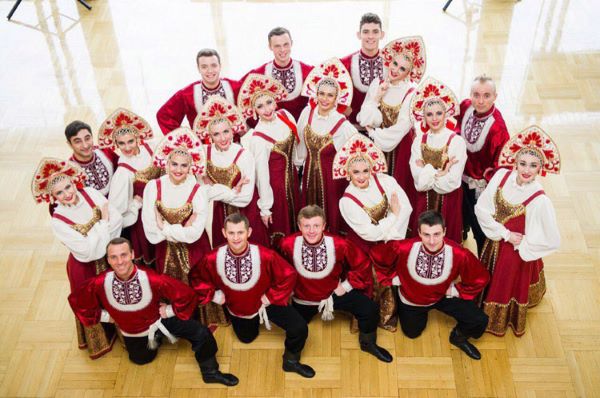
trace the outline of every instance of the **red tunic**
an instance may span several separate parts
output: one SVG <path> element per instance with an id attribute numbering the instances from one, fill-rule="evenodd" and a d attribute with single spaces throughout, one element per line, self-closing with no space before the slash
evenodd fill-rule
<path id="1" fill-rule="evenodd" d="M 325 212 L 327 225 L 330 232 L 335 233 L 346 232 L 348 228 L 339 210 L 339 201 L 347 186 L 347 181 L 343 179 L 333 180 L 333 161 L 337 152 L 332 138 L 341 126 L 346 121 L 346 117 L 341 117 L 328 134 L 323 136 L 316 134 L 311 128 L 313 116 L 316 108 L 312 106 L 304 134 L 304 138 L 307 149 L 307 154 L 302 179 L 302 185 L 301 200 L 302 206 L 313 205 L 319 205 Z M 317 150 L 319 154 L 318 164 L 311 154 Z M 317 146 L 325 142 L 324 146 Z"/>
<path id="2" fill-rule="evenodd" d="M 299 208 L 299 184 L 295 167 L 292 160 L 294 146 L 297 142 L 298 133 L 295 125 L 286 117 L 284 112 L 279 111 L 276 116 L 290 127 L 290 136 L 285 140 L 278 142 L 266 134 L 256 130 L 252 134 L 261 138 L 273 145 L 269 158 L 269 179 L 273 193 L 274 202 L 271 210 L 273 222 L 269 227 L 268 232 L 272 242 L 276 238 L 288 235 L 296 229 L 296 215 Z"/>
<path id="3" fill-rule="evenodd" d="M 533 261 L 524 261 L 512 244 L 502 239 L 498 241 L 486 240 L 481 256 L 483 262 L 486 263 L 492 276 L 491 282 L 484 295 L 483 308 L 490 318 L 487 331 L 497 335 L 504 335 L 509 325 L 514 331 L 515 335 L 520 336 L 525 332 L 525 318 L 528 307 L 533 307 L 539 303 L 545 292 L 545 281 L 543 273 L 543 262 L 541 258 Z M 540 190 L 534 193 L 520 205 L 512 206 L 517 209 L 516 214 L 501 214 L 508 220 L 500 220 L 507 229 L 513 232 L 525 234 L 526 213 L 519 211 L 522 205 L 523 210 L 532 201 L 539 196 L 544 195 L 544 191 Z M 507 172 L 499 185 L 498 191 L 501 191 L 511 173 Z"/>
<path id="4" fill-rule="evenodd" d="M 366 253 L 345 239 L 331 234 L 326 234 L 321 242 L 316 245 L 309 245 L 305 243 L 301 234 L 297 233 L 284 238 L 281 242 L 280 247 L 283 255 L 297 270 L 298 276 L 294 291 L 294 298 L 318 304 L 322 300 L 328 298 L 337 287 L 338 283 L 346 281 L 355 289 L 363 291 L 367 297 L 371 297 L 373 285 L 373 281 L 369 259 Z"/>
<path id="5" fill-rule="evenodd" d="M 255 73 L 269 76 L 279 81 L 286 89 L 288 93 L 287 100 L 278 103 L 279 107 L 289 111 L 294 117 L 297 120 L 308 102 L 308 98 L 301 96 L 302 87 L 305 79 L 313 68 L 313 67 L 296 60 L 292 60 L 284 67 L 280 67 L 273 61 L 266 63 L 259 67 L 252 70 L 245 75 L 240 81 L 243 82 L 248 74 Z"/>
<path id="6" fill-rule="evenodd" d="M 126 234 L 129 236 L 137 259 L 141 258 L 146 264 L 150 264 L 155 258 L 155 247 L 147 239 L 143 227 L 143 223 L 141 217 L 141 208 L 138 212 L 138 217 L 135 223 L 127 228 Z M 143 194 L 147 181 L 135 178 L 133 182 L 133 196 L 137 195 L 143 198 Z M 125 163 L 119 163 L 117 167 L 122 167 L 130 171 L 135 175 L 140 170 L 137 170 L 130 165 Z M 146 142 L 142 144 L 152 157 L 153 152 Z"/>
<path id="7" fill-rule="evenodd" d="M 467 159 L 463 175 L 478 180 L 485 178 L 488 182 L 498 167 L 498 160 L 501 150 L 510 137 L 504 120 L 499 110 L 494 105 L 489 111 L 482 115 L 476 115 L 470 99 L 465 99 L 460 106 L 460 114 L 457 119 L 457 123 L 455 131 L 465 139 L 467 150 Z M 493 170 L 485 173 L 489 169 Z"/>
<path id="8" fill-rule="evenodd" d="M 240 82 L 221 77 L 221 82 L 217 88 L 211 90 L 206 88 L 201 81 L 197 81 L 176 92 L 157 112 L 157 120 L 163 134 L 167 134 L 175 129 L 180 127 L 185 116 L 190 126 L 193 127 L 194 120 L 209 96 L 214 95 L 219 95 L 232 103 L 236 103 L 237 96 L 240 88 Z"/>
<path id="9" fill-rule="evenodd" d="M 247 251 L 239 256 L 231 255 L 227 245 L 222 246 L 208 254 L 201 263 L 190 271 L 190 284 L 199 296 L 202 305 L 208 304 L 213 298 L 216 291 L 220 290 L 225 295 L 225 305 L 231 314 L 235 316 L 249 318 L 255 316 L 262 305 L 261 298 L 264 293 L 272 305 L 287 306 L 296 280 L 296 272 L 293 267 L 274 251 L 258 245 L 249 244 Z"/>
<path id="10" fill-rule="evenodd" d="M 379 52 L 374 56 L 367 56 L 360 50 L 340 59 L 342 63 L 351 75 L 353 83 L 353 96 L 351 104 L 352 111 L 347 119 L 353 124 L 357 125 L 356 116 L 360 111 L 365 98 L 369 86 L 373 80 L 378 79 L 384 80 L 385 76 L 383 74 L 383 62 Z"/>
<path id="11" fill-rule="evenodd" d="M 107 197 L 109 192 L 110 185 L 110 181 L 118 165 L 118 160 L 119 156 L 112 150 L 107 148 L 101 149 L 97 147 L 94 147 L 94 156 L 89 162 L 82 162 L 76 159 L 73 154 L 69 159 L 83 168 L 86 173 L 87 177 L 84 183 L 86 186 L 94 188 Z"/>
<path id="12" fill-rule="evenodd" d="M 400 298 L 405 304 L 417 306 L 428 306 L 434 304 L 446 296 L 449 288 L 453 291 L 452 296 L 456 296 L 466 300 L 473 300 L 483 289 L 489 281 L 489 274 L 481 262 L 468 250 L 463 248 L 451 240 L 444 240 L 444 245 L 437 254 L 429 254 L 423 246 L 419 238 L 383 243 L 373 247 L 369 253 L 374 263 L 378 281 L 385 286 L 391 286 L 394 278 L 398 277 L 400 282 L 399 291 Z"/>
<path id="13" fill-rule="evenodd" d="M 141 334 L 148 331 L 149 327 L 160 318 L 159 309 L 160 303 L 167 299 L 176 316 L 183 320 L 189 320 L 197 304 L 197 297 L 191 288 L 178 280 L 164 275 L 160 275 L 148 268 L 135 266 L 135 270 L 129 280 L 123 282 L 115 275 L 114 271 L 107 271 L 90 280 L 82 287 L 69 295 L 69 302 L 78 319 L 86 326 L 92 326 L 100 322 L 102 309 L 107 311 L 124 334 L 129 335 Z"/>

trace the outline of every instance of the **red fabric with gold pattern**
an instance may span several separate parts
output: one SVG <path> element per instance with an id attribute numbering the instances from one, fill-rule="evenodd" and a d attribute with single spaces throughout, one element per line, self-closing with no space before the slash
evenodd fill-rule
<path id="1" fill-rule="evenodd" d="M 409 78 L 411 82 L 419 83 L 425 74 L 426 66 L 426 56 L 425 45 L 422 36 L 411 36 L 396 39 L 387 44 L 382 51 L 381 55 L 385 67 L 388 67 L 396 56 L 402 54 L 408 55 L 412 61 L 412 69 L 409 75 Z"/>
<path id="2" fill-rule="evenodd" d="M 559 174 L 561 166 L 560 155 L 557 146 L 551 138 L 543 129 L 538 126 L 533 125 L 525 129 L 512 137 L 504 146 L 500 154 L 498 165 L 501 167 L 503 166 L 516 167 L 516 159 L 518 154 L 524 150 L 532 150 L 538 153 L 541 157 L 543 161 L 541 175 L 544 176 L 548 173 Z"/>
<path id="3" fill-rule="evenodd" d="M 153 138 L 153 132 L 150 125 L 146 120 L 134 113 L 124 108 L 118 108 L 105 120 L 100 127 L 98 135 L 98 146 L 101 148 L 105 148 L 116 149 L 116 143 L 115 136 L 124 129 L 130 130 L 141 142 Z"/>
<path id="4" fill-rule="evenodd" d="M 257 118 L 254 109 L 254 102 L 259 96 L 268 95 L 272 97 L 276 103 L 283 101 L 287 98 L 288 93 L 284 86 L 278 81 L 268 76 L 252 73 L 251 72 L 245 79 L 238 95 L 237 106 L 242 113 L 243 117 L 247 119 L 251 117 Z"/>
<path id="5" fill-rule="evenodd" d="M 32 194 L 37 203 L 45 202 L 52 203 L 53 201 L 49 185 L 53 179 L 61 175 L 68 176 L 80 191 L 83 188 L 84 182 L 87 177 L 84 170 L 79 166 L 72 162 L 63 160 L 56 158 L 50 158 L 46 157 L 40 161 L 33 176 L 31 186 Z"/>

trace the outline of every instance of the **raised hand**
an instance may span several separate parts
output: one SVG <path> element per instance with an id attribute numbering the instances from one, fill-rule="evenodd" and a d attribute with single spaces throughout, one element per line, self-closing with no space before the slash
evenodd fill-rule
<path id="1" fill-rule="evenodd" d="M 376 102 L 380 102 L 383 97 L 388 90 L 390 85 L 388 81 L 387 80 L 385 81 L 379 85 L 376 96 Z"/>
<path id="2" fill-rule="evenodd" d="M 244 185 L 249 183 L 250 181 L 249 177 L 245 176 L 243 176 L 233 189 L 238 195 L 240 193 L 243 186 Z"/>

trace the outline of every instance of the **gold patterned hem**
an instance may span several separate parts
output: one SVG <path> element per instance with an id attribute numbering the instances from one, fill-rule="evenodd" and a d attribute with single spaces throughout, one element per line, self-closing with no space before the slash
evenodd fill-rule
<path id="1" fill-rule="evenodd" d="M 222 305 L 219 305 L 211 302 L 205 305 L 199 305 L 199 319 L 202 324 L 208 327 L 212 325 L 221 326 L 229 326 L 231 322 L 227 314 Z"/>
<path id="2" fill-rule="evenodd" d="M 163 273 L 169 276 L 179 280 L 187 284 L 188 282 L 188 276 L 190 268 L 189 253 L 187 244 L 180 242 L 174 242 L 168 241 L 165 259 L 165 264 Z"/>
<path id="3" fill-rule="evenodd" d="M 83 330 L 85 335 L 85 340 L 87 343 L 88 352 L 91 359 L 96 359 L 107 353 L 111 350 L 116 338 L 116 333 L 112 333 L 111 337 L 107 337 L 107 333 L 100 322 L 90 327 L 83 326 Z"/>
<path id="4" fill-rule="evenodd" d="M 391 286 L 380 286 L 375 289 L 375 302 L 379 304 L 379 322 L 378 326 L 383 329 L 393 332 L 397 330 L 398 317 L 397 310 L 397 304 L 394 292 Z"/>

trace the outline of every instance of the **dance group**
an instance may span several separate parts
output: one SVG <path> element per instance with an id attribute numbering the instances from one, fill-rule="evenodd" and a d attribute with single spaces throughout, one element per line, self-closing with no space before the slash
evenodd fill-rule
<path id="1" fill-rule="evenodd" d="M 207 325 L 231 325 L 240 342 L 250 343 L 257 337 L 261 323 L 270 330 L 272 322 L 286 331 L 282 370 L 313 378 L 315 370 L 299 361 L 311 319 L 319 313 L 324 322 L 333 319 L 335 310 L 349 314 L 362 350 L 387 363 L 393 359 L 389 352 L 376 344 L 377 326 L 394 331 L 398 322 L 404 335 L 416 339 L 426 327 L 428 312 L 434 308 L 456 319 L 449 341 L 475 360 L 482 356 L 468 338 L 479 338 L 485 331 L 502 336 L 510 326 L 517 337 L 525 332 L 526 309 L 539 303 L 545 291 L 542 257 L 556 250 L 560 240 L 554 209 L 536 176 L 560 172 L 559 152 L 551 138 L 536 125 L 510 137 L 500 112 L 494 105 L 497 87 L 484 75 L 473 80 L 470 98 L 459 104 L 453 92 L 440 81 L 425 76 L 425 45 L 420 37 L 398 38 L 379 49 L 384 34 L 378 15 L 364 14 L 358 34 L 362 49 L 342 59 L 332 58 L 313 68 L 290 58 L 292 41 L 289 30 L 275 27 L 268 37 L 274 60 L 248 73 L 240 82 L 220 77 L 220 58 L 215 50 L 201 50 L 196 59 L 202 79 L 176 92 L 156 115 L 164 136 L 155 144 L 149 123 L 135 113 L 119 108 L 101 124 L 95 146 L 90 126 L 77 120 L 69 124 L 64 132 L 74 155 L 68 160 L 42 158 L 33 178 L 32 191 L 37 202 L 49 202 L 54 235 L 70 250 L 67 272 L 71 290 L 69 301 L 76 316 L 79 343 L 94 359 L 109 351 L 119 331 L 132 362 L 143 364 L 153 360 L 164 337 L 173 342 L 179 337 L 189 340 L 205 383 L 238 384 L 236 376 L 220 372 L 216 359 L 217 345 Z M 477 243 L 479 258 L 460 245 L 470 228 Z M 180 127 L 186 116 L 191 127 Z"/>

